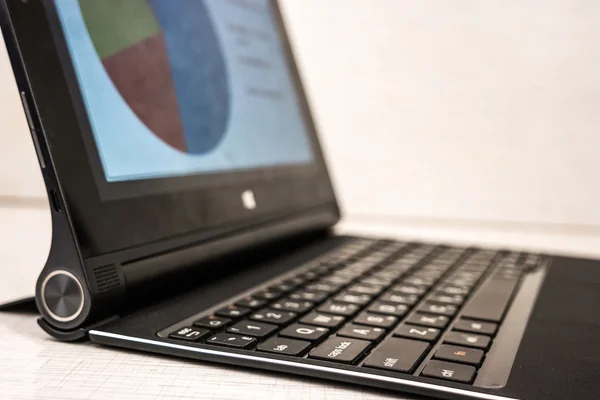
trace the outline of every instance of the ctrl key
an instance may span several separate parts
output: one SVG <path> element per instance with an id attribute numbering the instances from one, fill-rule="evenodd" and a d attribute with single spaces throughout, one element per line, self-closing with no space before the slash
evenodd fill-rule
<path id="1" fill-rule="evenodd" d="M 474 367 L 460 364 L 440 361 L 430 361 L 422 372 L 423 376 L 447 380 L 464 383 L 470 383 L 474 378 L 476 370 Z"/>

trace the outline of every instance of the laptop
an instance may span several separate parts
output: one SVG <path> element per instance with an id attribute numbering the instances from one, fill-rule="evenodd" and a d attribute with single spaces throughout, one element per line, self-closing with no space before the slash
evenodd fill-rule
<path id="1" fill-rule="evenodd" d="M 597 261 L 517 251 L 336 235 L 332 229 L 341 217 L 277 3 L 265 0 L 129 0 L 125 1 L 69 0 L 1 0 L 0 20 L 51 204 L 52 242 L 49 257 L 35 287 L 40 327 L 59 341 L 88 341 L 107 346 L 271 371 L 275 374 L 298 375 L 406 393 L 448 399 L 597 399 L 600 392 L 600 274 Z"/>

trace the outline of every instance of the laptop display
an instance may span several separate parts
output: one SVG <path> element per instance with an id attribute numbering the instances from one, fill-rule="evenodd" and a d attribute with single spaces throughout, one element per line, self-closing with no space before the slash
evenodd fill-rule
<path id="1" fill-rule="evenodd" d="M 103 174 L 107 182 L 114 182 L 191 175 L 283 165 L 306 164 L 313 160 L 311 145 L 271 9 L 268 1 L 243 2 L 230 0 L 180 0 L 174 8 L 170 0 L 97 1 L 93 0 L 56 0 L 56 6 L 92 130 L 94 142 L 100 156 Z"/>

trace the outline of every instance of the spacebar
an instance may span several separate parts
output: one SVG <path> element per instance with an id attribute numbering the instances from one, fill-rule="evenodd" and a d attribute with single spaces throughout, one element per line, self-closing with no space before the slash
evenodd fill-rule
<path id="1" fill-rule="evenodd" d="M 517 284 L 517 280 L 513 279 L 509 280 L 504 279 L 492 278 L 481 287 L 464 309 L 462 313 L 462 317 L 475 319 L 486 320 L 496 322 L 500 322 L 513 292 Z"/>

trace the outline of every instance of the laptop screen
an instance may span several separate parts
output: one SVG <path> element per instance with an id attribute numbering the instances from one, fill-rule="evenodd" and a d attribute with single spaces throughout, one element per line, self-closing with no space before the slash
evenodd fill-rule
<path id="1" fill-rule="evenodd" d="M 90 124 L 94 144 L 99 155 L 103 177 L 109 183 L 216 173 L 288 165 L 310 164 L 313 160 L 313 151 L 290 73 L 287 67 L 284 50 L 268 0 L 101 0 L 54 0 Z"/>

